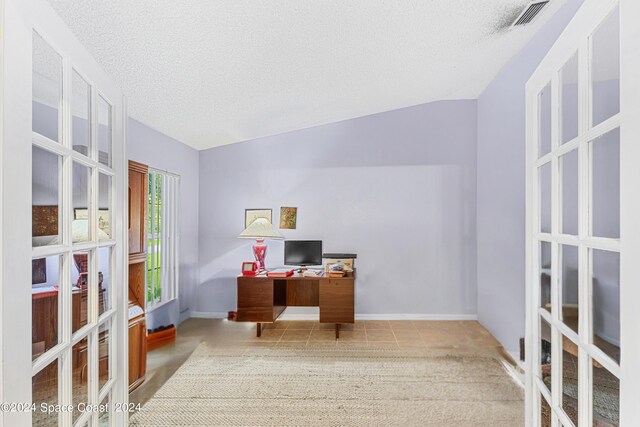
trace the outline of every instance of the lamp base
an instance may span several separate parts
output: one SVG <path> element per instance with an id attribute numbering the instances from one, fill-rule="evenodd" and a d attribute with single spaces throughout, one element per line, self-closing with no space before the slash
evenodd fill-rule
<path id="1" fill-rule="evenodd" d="M 253 250 L 255 259 L 258 264 L 259 272 L 265 270 L 265 260 L 267 249 L 267 245 L 264 241 L 264 239 L 257 239 L 255 244 L 252 246 Z"/>

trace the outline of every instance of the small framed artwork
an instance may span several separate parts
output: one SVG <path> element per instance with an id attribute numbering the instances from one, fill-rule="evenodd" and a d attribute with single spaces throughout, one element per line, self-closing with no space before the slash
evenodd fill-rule
<path id="1" fill-rule="evenodd" d="M 296 229 L 297 217 L 297 207 L 281 207 L 280 216 L 280 229 Z"/>
<path id="2" fill-rule="evenodd" d="M 267 219 L 272 224 L 272 209 L 245 209 L 245 229 L 254 221 L 259 218 L 263 218 Z"/>

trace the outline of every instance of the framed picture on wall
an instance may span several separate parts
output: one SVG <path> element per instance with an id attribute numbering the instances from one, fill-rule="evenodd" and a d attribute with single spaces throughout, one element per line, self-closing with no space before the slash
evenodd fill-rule
<path id="1" fill-rule="evenodd" d="M 104 232 L 109 236 L 111 236 L 111 227 L 110 225 L 111 221 L 111 217 L 110 210 L 106 209 L 100 209 L 98 212 L 98 228 Z M 74 219 L 79 220 L 88 220 L 89 218 L 88 209 L 75 208 L 74 211 Z"/>
<path id="2" fill-rule="evenodd" d="M 272 209 L 245 209 L 245 229 L 254 221 L 259 218 L 263 218 L 267 219 L 272 224 Z"/>
<path id="3" fill-rule="evenodd" d="M 297 207 L 281 207 L 280 216 L 280 229 L 296 229 L 297 219 Z"/>

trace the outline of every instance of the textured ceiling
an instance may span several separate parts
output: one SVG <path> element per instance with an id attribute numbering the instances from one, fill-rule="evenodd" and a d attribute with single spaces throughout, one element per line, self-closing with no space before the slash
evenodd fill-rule
<path id="1" fill-rule="evenodd" d="M 246 0 L 49 0 L 53 6 L 104 68 L 124 90 L 132 117 L 197 149 L 202 149 L 438 100 L 476 98 L 498 72 L 524 45 L 564 0 L 552 0 L 533 24 L 510 30 L 509 25 L 530 0 L 316 0 L 286 0 L 268 1 Z"/>

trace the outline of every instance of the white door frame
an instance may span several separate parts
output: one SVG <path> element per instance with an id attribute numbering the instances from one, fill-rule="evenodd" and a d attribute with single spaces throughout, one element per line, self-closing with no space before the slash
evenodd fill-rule
<path id="1" fill-rule="evenodd" d="M 31 244 L 32 107 L 32 31 L 37 29 L 63 58 L 66 72 L 72 66 L 82 70 L 94 86 L 113 103 L 113 119 L 112 168 L 114 184 L 111 206 L 114 223 L 111 289 L 113 293 L 112 347 L 110 352 L 113 377 L 111 403 L 128 403 L 128 343 L 127 292 L 128 274 L 127 261 L 128 243 L 127 204 L 128 184 L 125 127 L 127 118 L 125 101 L 120 90 L 105 73 L 45 0 L 0 0 L 1 39 L 0 60 L 0 236 L 0 343 L 1 347 L 0 386 L 0 403 L 21 403 L 32 402 L 32 373 L 39 363 L 32 364 L 31 331 L 31 270 L 30 261 L 35 252 Z M 0 412 L 0 426 L 14 426 L 31 425 L 30 412 Z M 125 412 L 112 412 L 112 425 L 126 425 L 129 415 Z M 69 383 L 62 381 L 60 399 L 70 396 Z M 60 307 L 64 316 L 69 316 L 70 299 Z M 71 334 L 66 331 L 58 331 L 67 344 Z M 61 416 L 62 425 L 70 425 L 70 416 Z M 70 111 L 69 101 L 64 100 L 62 110 Z M 89 419 L 89 425 L 97 424 L 97 416 Z M 95 354 L 98 345 L 94 343 L 89 351 Z M 90 391 L 88 397 L 95 402 L 97 396 Z M 63 76 L 64 84 L 71 82 L 69 75 Z M 96 225 L 96 217 L 92 214 L 91 223 Z"/>
<path id="2" fill-rule="evenodd" d="M 621 242 L 621 308 L 622 376 L 620 385 L 621 401 L 621 426 L 630 426 L 640 421 L 640 406 L 637 399 L 640 393 L 640 311 L 637 306 L 640 301 L 640 203 L 638 195 L 638 186 L 640 180 L 640 3 L 636 0 L 620 0 L 621 16 L 621 100 L 621 120 L 623 124 L 621 128 Z"/>
<path id="3" fill-rule="evenodd" d="M 603 357 L 605 367 L 620 377 L 620 426 L 635 426 L 640 418 L 640 405 L 636 404 L 640 392 L 640 326 L 638 304 L 640 300 L 640 201 L 637 188 L 640 181 L 640 24 L 640 3 L 636 0 L 587 0 L 543 60 L 526 85 L 527 105 L 526 213 L 526 284 L 527 294 L 526 317 L 527 322 L 526 343 L 526 426 L 531 427 L 539 424 L 539 414 L 537 384 L 541 383 L 536 373 L 540 368 L 538 321 L 540 303 L 538 261 L 538 240 L 543 239 L 558 243 L 582 244 L 620 252 L 620 294 L 621 362 L 619 367 Z M 543 162 L 538 157 L 538 93 L 551 81 L 557 87 L 559 73 L 565 63 L 579 49 L 579 92 L 588 95 L 588 49 L 587 38 L 616 5 L 620 5 L 621 68 L 620 83 L 621 90 L 620 113 L 592 129 L 588 129 L 589 105 L 579 105 L 581 139 L 590 140 L 592 136 L 620 126 L 620 194 L 621 199 L 620 240 L 588 237 L 588 224 L 581 219 L 580 237 L 561 236 L 556 225 L 552 227 L 552 233 L 545 236 L 538 229 L 540 214 L 538 207 L 539 188 L 536 168 Z M 559 175 L 556 156 L 579 145 L 568 143 L 559 148 L 560 128 L 557 120 L 552 119 L 552 154 L 545 156 L 551 158 L 553 177 Z M 580 170 L 580 203 L 588 209 L 585 192 L 588 184 L 588 172 Z M 579 426 L 591 426 L 591 409 L 582 405 L 579 410 Z M 590 308 L 590 297 L 585 278 L 581 278 L 580 302 Z M 580 337 L 580 352 L 585 356 L 597 351 L 589 340 Z M 590 331 L 589 313 L 580 312 L 580 331 Z M 580 383 L 579 396 L 589 398 L 591 392 L 588 384 Z M 578 368 L 584 372 L 590 368 L 588 360 L 583 356 Z M 552 360 L 556 360 L 562 353 L 562 349 L 554 344 Z M 553 109 L 558 108 L 558 90 L 553 90 L 552 97 Z M 551 192 L 552 201 L 560 202 L 556 183 Z M 552 221 L 557 225 L 559 212 L 557 206 L 552 209 Z M 565 327 L 561 331 L 569 335 L 573 332 Z M 558 299 L 551 304 L 557 311 Z M 583 149 L 580 156 L 588 154 Z M 550 318 L 558 318 L 555 312 Z"/>

